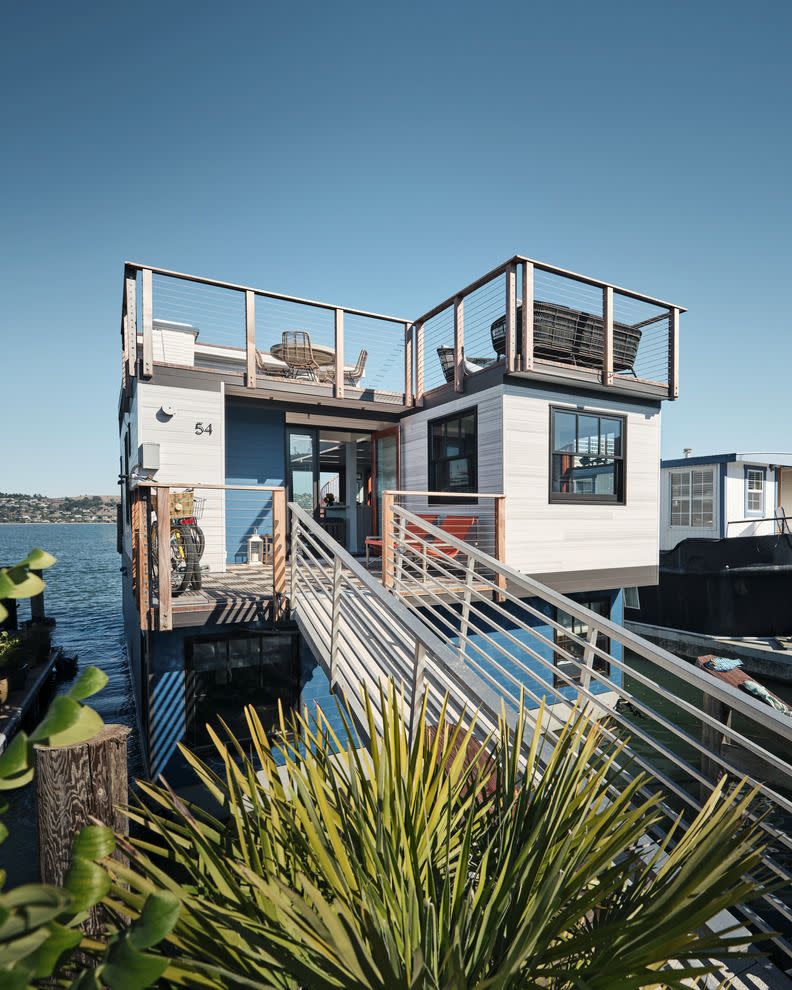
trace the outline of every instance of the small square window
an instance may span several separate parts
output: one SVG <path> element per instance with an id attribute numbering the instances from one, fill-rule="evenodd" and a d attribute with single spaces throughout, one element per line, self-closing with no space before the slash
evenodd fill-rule
<path id="1" fill-rule="evenodd" d="M 624 438 L 625 418 L 551 408 L 550 502 L 575 501 L 587 503 L 605 502 L 625 504 Z"/>

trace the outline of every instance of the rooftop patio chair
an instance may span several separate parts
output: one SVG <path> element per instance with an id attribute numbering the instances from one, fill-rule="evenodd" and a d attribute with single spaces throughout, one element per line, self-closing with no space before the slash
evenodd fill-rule
<path id="1" fill-rule="evenodd" d="M 355 366 L 351 369 L 345 369 L 344 374 L 344 384 L 352 386 L 357 386 L 363 376 L 367 358 L 367 350 L 362 349 L 359 354 Z"/>
<path id="2" fill-rule="evenodd" d="M 320 365 L 315 359 L 311 345 L 310 333 L 302 330 L 290 330 L 282 332 L 282 359 L 288 367 L 288 373 L 290 377 L 298 377 L 303 373 L 315 381 L 319 380 Z"/>
<path id="3" fill-rule="evenodd" d="M 446 346 L 437 348 L 437 353 L 446 382 L 450 384 L 454 383 L 455 373 L 455 359 L 454 348 Z M 483 368 L 493 363 L 493 359 L 485 357 L 475 357 L 469 358 L 463 354 L 463 363 L 465 374 L 470 375 L 475 374 Z"/>
<path id="4" fill-rule="evenodd" d="M 283 378 L 289 376 L 289 368 L 287 364 L 265 351 L 256 350 L 256 371 L 268 377 L 274 377 Z"/>

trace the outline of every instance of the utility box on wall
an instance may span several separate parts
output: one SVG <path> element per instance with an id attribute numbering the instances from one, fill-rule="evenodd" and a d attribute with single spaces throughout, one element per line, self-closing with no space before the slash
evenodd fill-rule
<path id="1" fill-rule="evenodd" d="M 139 445 L 138 452 L 138 466 L 140 470 L 149 473 L 158 471 L 160 467 L 160 445 L 157 443 L 147 442 Z"/>

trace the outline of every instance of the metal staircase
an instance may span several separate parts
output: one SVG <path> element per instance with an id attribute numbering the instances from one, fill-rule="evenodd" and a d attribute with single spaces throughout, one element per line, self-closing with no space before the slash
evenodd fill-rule
<path id="1" fill-rule="evenodd" d="M 367 730 L 361 698 L 364 684 L 377 707 L 380 685 L 392 677 L 403 692 L 404 718 L 413 722 L 426 692 L 428 718 L 438 717 L 443 699 L 448 698 L 449 714 L 476 711 L 481 734 L 493 729 L 501 712 L 513 718 L 521 704 L 535 711 L 544 700 L 547 731 L 552 733 L 578 702 L 591 719 L 607 719 L 609 739 L 626 743 L 631 773 L 645 773 L 645 791 L 662 792 L 665 821 L 653 838 L 659 843 L 680 813 L 685 820 L 696 813 L 723 773 L 736 781 L 746 776 L 760 790 L 768 848 L 764 862 L 788 888 L 740 911 L 747 933 L 789 930 L 792 923 L 789 881 L 792 876 L 792 771 L 785 757 L 792 742 L 792 721 L 757 700 L 514 569 L 406 507 L 404 498 L 384 521 L 383 575 L 372 574 L 294 503 L 289 504 L 291 523 L 290 602 L 293 615 L 313 652 L 363 730 Z M 775 937 L 776 957 L 785 970 L 792 962 L 792 944 L 782 935 Z"/>

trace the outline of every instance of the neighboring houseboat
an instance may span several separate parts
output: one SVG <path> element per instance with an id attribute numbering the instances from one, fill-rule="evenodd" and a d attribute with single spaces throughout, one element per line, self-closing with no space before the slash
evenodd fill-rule
<path id="1" fill-rule="evenodd" d="M 767 637 L 792 635 L 792 537 L 787 516 L 792 515 L 792 453 L 766 452 L 744 452 L 661 461 L 660 579 L 657 588 L 641 590 L 639 622 L 672 629 L 730 637 Z"/>
<path id="2" fill-rule="evenodd" d="M 125 266 L 122 321 L 123 373 L 120 407 L 122 508 L 119 547 L 123 557 L 125 627 L 148 768 L 153 775 L 163 770 L 180 740 L 202 746 L 205 722 L 219 713 L 244 734 L 241 706 L 251 702 L 271 724 L 279 701 L 288 706 L 328 693 L 328 683 L 316 674 L 289 616 L 289 502 L 307 511 L 338 546 L 378 568 L 394 498 L 402 498 L 433 525 L 620 623 L 624 589 L 657 584 L 660 510 L 658 476 L 661 404 L 677 395 L 677 344 L 680 307 L 535 261 L 516 256 L 417 318 L 392 317 L 134 264 Z M 579 658 L 587 626 L 544 601 L 533 620 L 558 671 L 542 676 L 567 688 L 577 672 L 555 652 L 560 646 Z"/>

